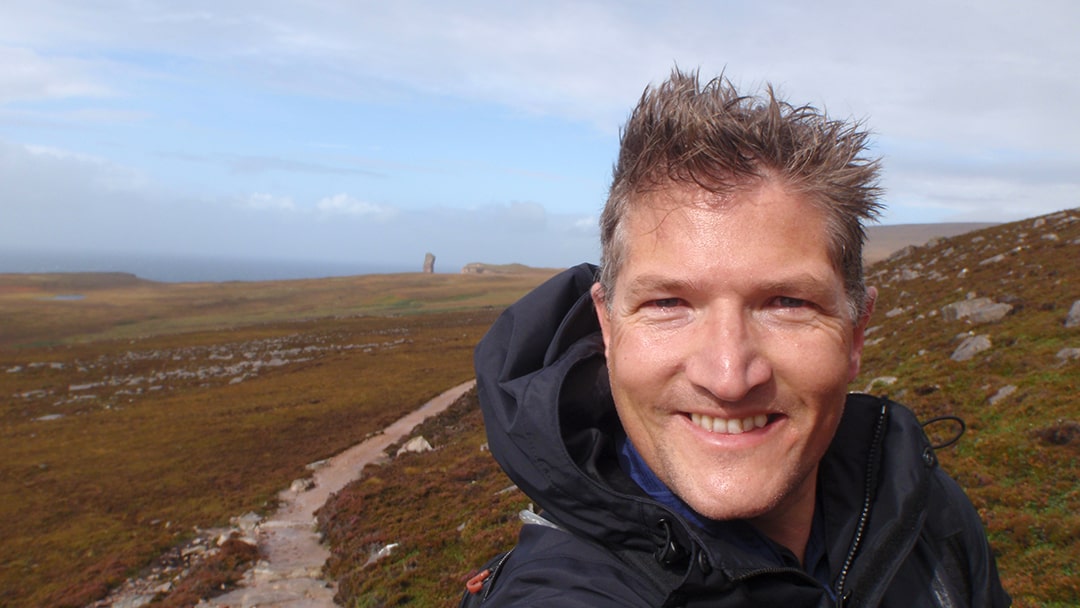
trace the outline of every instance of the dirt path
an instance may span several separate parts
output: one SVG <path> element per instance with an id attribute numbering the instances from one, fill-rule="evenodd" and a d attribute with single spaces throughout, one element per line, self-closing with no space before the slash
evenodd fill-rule
<path id="1" fill-rule="evenodd" d="M 245 578 L 244 586 L 200 605 L 226 608 L 282 607 L 287 608 L 332 608 L 334 591 L 332 584 L 320 578 L 322 567 L 330 553 L 320 542 L 314 527 L 314 513 L 330 496 L 358 477 L 365 465 L 378 459 L 387 447 L 405 436 L 424 419 L 442 412 L 474 385 L 476 381 L 469 381 L 439 395 L 417 410 L 403 417 L 378 434 L 330 459 L 313 473 L 315 487 L 299 492 L 287 490 L 280 493 L 281 505 L 277 512 L 257 526 L 255 536 L 266 557 Z"/>

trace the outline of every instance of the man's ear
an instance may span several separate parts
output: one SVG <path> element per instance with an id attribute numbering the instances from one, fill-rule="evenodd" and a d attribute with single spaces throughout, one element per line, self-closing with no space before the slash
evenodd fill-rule
<path id="1" fill-rule="evenodd" d="M 852 343 L 851 347 L 849 373 L 849 382 L 853 381 L 860 371 L 862 350 L 865 342 L 865 332 L 876 304 L 878 293 L 876 287 L 868 287 L 866 291 L 864 307 L 855 323 Z"/>
<path id="2" fill-rule="evenodd" d="M 605 291 L 600 283 L 596 282 L 592 286 L 590 291 L 595 311 L 600 325 L 606 353 L 608 349 L 610 336 L 609 311 Z"/>

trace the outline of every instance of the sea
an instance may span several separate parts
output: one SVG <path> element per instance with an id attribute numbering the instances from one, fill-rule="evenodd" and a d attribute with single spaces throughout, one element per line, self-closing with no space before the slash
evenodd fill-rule
<path id="1" fill-rule="evenodd" d="M 276 260 L 149 254 L 82 252 L 41 252 L 0 249 L 0 273 L 95 272 L 120 272 L 133 274 L 140 278 L 160 282 L 213 282 L 285 280 L 421 271 L 422 259 L 411 265 L 387 263 L 293 260 Z"/>

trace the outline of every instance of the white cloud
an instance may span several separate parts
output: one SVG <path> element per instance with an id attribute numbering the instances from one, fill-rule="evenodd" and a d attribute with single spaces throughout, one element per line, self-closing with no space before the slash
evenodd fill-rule
<path id="1" fill-rule="evenodd" d="M 599 219 L 595 216 L 588 216 L 574 220 L 571 225 L 571 230 L 597 236 L 599 231 L 598 225 Z"/>
<path id="2" fill-rule="evenodd" d="M 90 76 L 88 63 L 80 60 L 60 57 L 45 57 L 31 49 L 6 46 L 0 46 L 0 103 L 45 99 L 60 99 L 76 97 L 104 97 L 114 94 L 110 87 Z"/>
<path id="3" fill-rule="evenodd" d="M 93 186 L 113 191 L 141 192 L 148 186 L 149 180 L 145 174 L 134 168 L 117 164 L 105 158 L 50 146 L 28 144 L 20 147 L 31 157 L 23 161 L 30 161 L 36 171 L 49 171 L 55 168 L 64 167 L 59 174 L 68 178 L 81 175 L 83 179 L 88 179 Z M 18 156 L 19 146 L 12 146 L 8 150 L 10 160 Z M 53 183 L 43 181 L 39 186 L 45 188 L 54 187 Z M 30 159 L 38 159 L 37 163 Z M 45 179 L 53 179 L 52 175 Z"/>
<path id="4" fill-rule="evenodd" d="M 320 200 L 316 206 L 317 210 L 325 216 L 336 216 L 341 215 L 370 218 L 379 221 L 386 221 L 395 217 L 398 213 L 394 208 L 359 200 L 345 193 L 340 193 Z"/>

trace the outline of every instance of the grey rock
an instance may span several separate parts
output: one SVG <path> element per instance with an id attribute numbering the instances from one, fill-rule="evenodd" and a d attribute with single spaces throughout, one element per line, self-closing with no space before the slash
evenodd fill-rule
<path id="1" fill-rule="evenodd" d="M 425 258 L 423 266 L 423 272 L 429 274 L 434 273 L 435 255 L 429 252 L 425 254 Z"/>
<path id="2" fill-rule="evenodd" d="M 989 298 L 975 298 L 957 302 L 944 306 L 941 311 L 944 321 L 953 321 L 967 319 L 973 323 L 985 323 L 1000 320 L 1014 309 L 1010 304 L 995 302 Z"/>
<path id="3" fill-rule="evenodd" d="M 968 336 L 953 353 L 950 358 L 954 361 L 961 362 L 969 360 L 979 353 L 989 349 L 993 346 L 990 339 L 987 335 Z"/>
<path id="4" fill-rule="evenodd" d="M 149 604 L 156 596 L 155 592 L 148 594 L 141 594 L 125 598 L 112 604 L 112 608 L 140 608 Z"/>
<path id="5" fill-rule="evenodd" d="M 1015 385 L 1007 385 L 998 390 L 994 395 L 990 397 L 988 401 L 990 405 L 994 405 L 1003 399 L 1016 392 L 1017 388 Z"/>
<path id="6" fill-rule="evenodd" d="M 1080 327 L 1080 300 L 1076 300 L 1072 305 L 1065 321 L 1065 328 Z"/>
<path id="7" fill-rule="evenodd" d="M 241 516 L 231 518 L 232 525 L 245 533 L 251 533 L 262 521 L 262 517 L 257 514 L 252 512 L 249 512 Z"/>
<path id="8" fill-rule="evenodd" d="M 312 478 L 305 478 L 301 479 L 297 479 L 292 482 L 290 486 L 290 491 L 297 493 L 305 492 L 315 487 L 315 480 Z"/>
<path id="9" fill-rule="evenodd" d="M 900 273 L 899 280 L 909 281 L 917 279 L 921 276 L 920 273 L 910 268 L 904 267 Z"/>
<path id="10" fill-rule="evenodd" d="M 874 388 L 880 386 L 882 387 L 894 385 L 898 380 L 898 378 L 894 376 L 881 376 L 873 379 L 869 382 L 864 390 L 865 393 L 871 393 Z"/>
<path id="11" fill-rule="evenodd" d="M 1080 359 L 1080 348 L 1068 347 L 1060 350 L 1056 353 L 1056 357 L 1062 364 L 1074 359 Z"/>
<path id="12" fill-rule="evenodd" d="M 434 449 L 429 442 L 422 436 L 418 436 L 411 439 L 407 442 L 397 451 L 397 456 L 407 452 L 411 453 L 417 453 L 431 451 Z"/>
<path id="13" fill-rule="evenodd" d="M 372 551 L 367 561 L 364 566 L 365 568 L 382 560 L 390 556 L 399 545 L 398 543 L 390 543 L 380 548 Z"/>
<path id="14" fill-rule="evenodd" d="M 999 254 L 983 260 L 978 263 L 981 265 L 986 265 L 1000 262 L 1004 260 L 1005 258 L 1004 254 Z"/>

